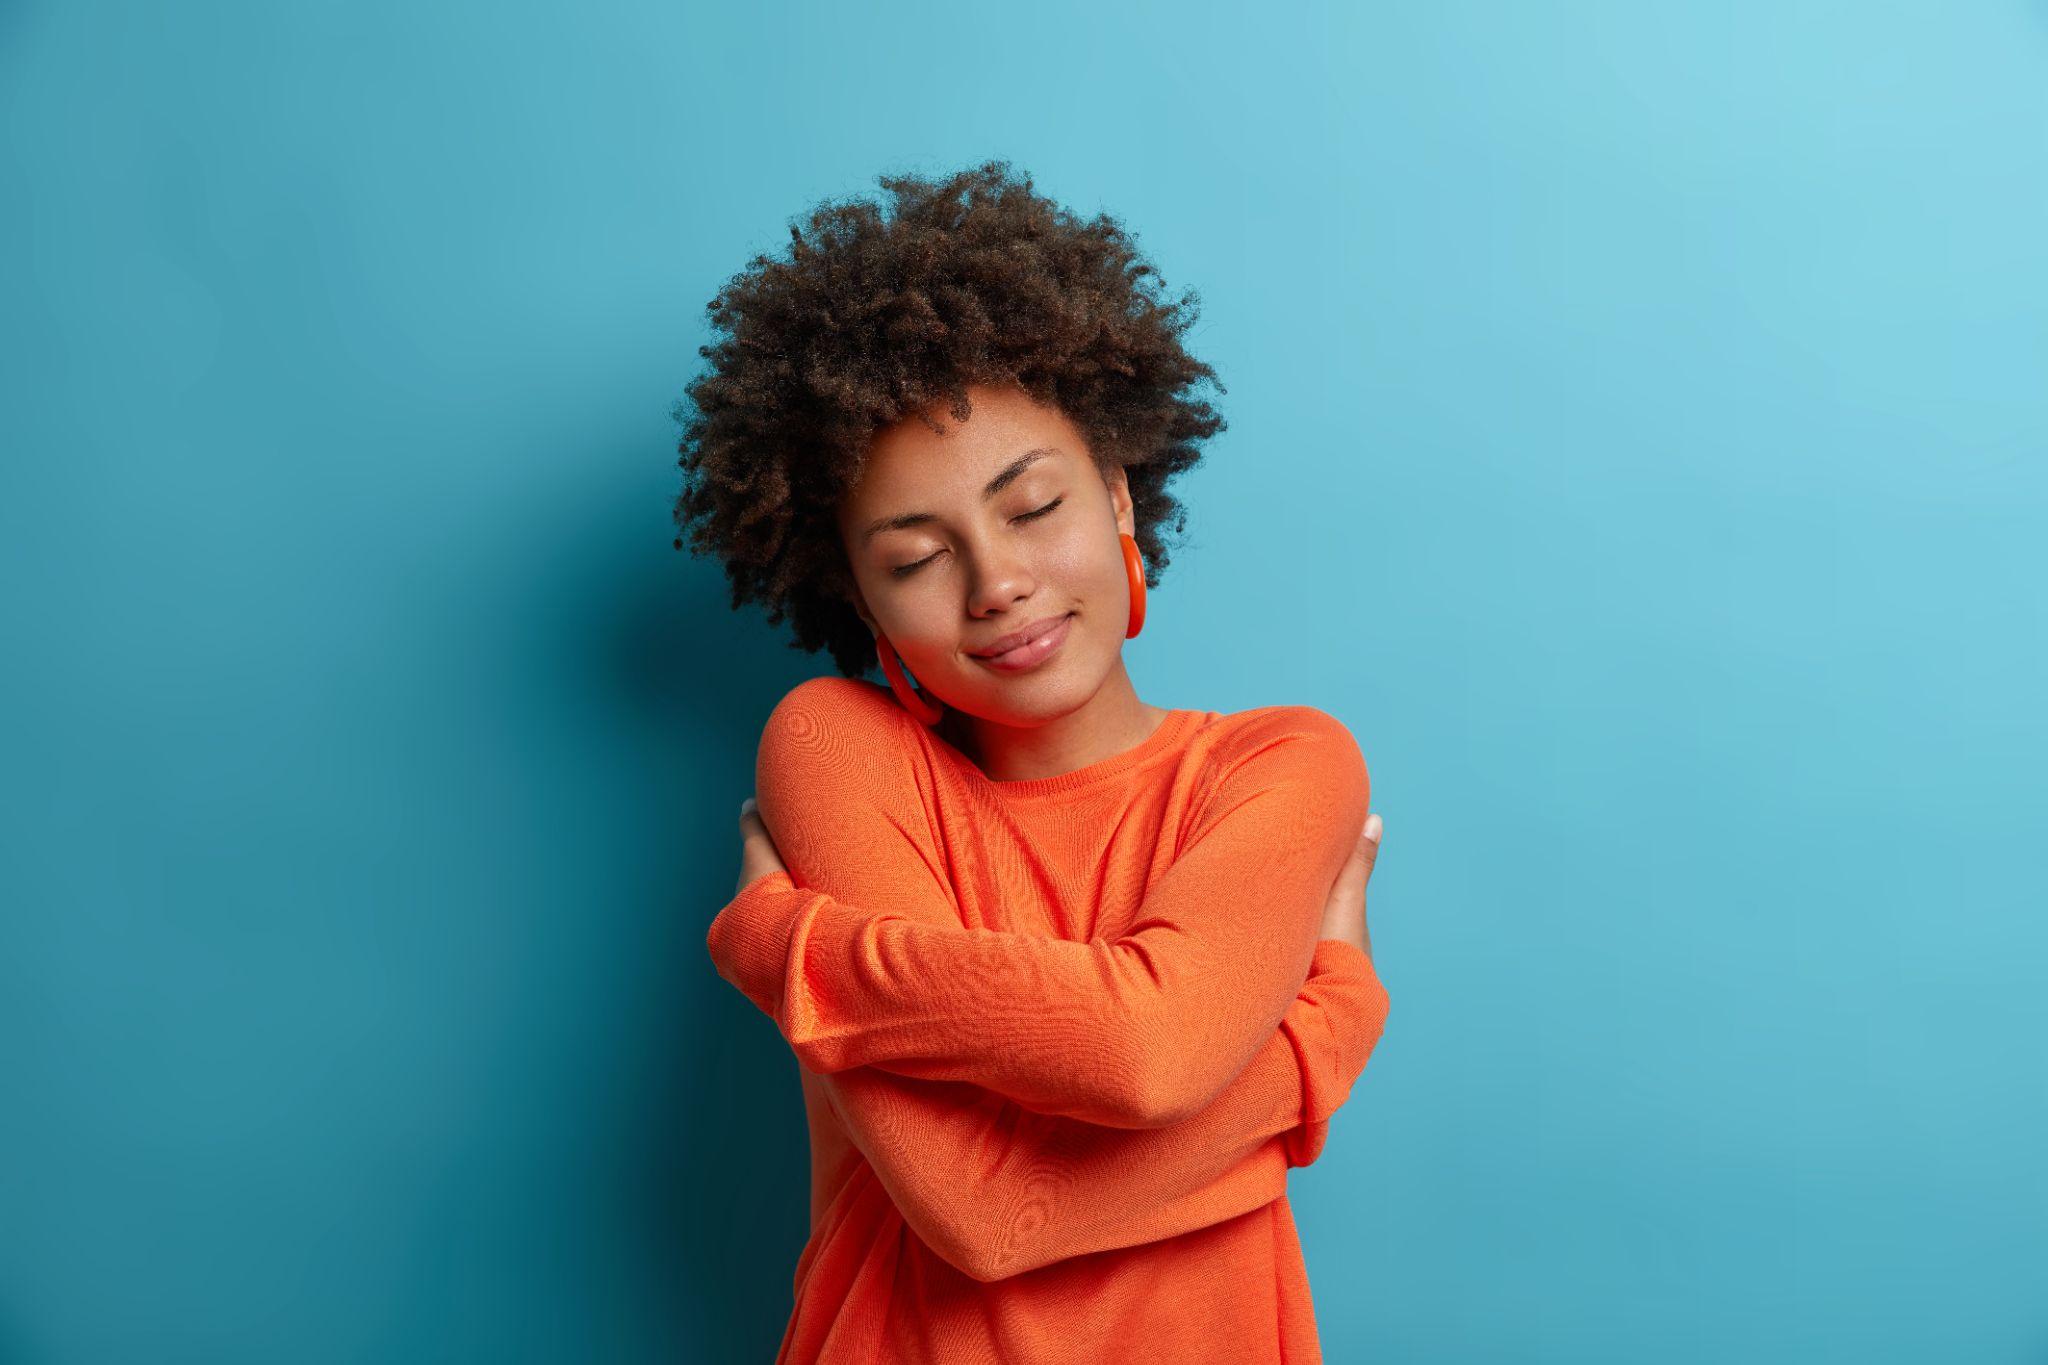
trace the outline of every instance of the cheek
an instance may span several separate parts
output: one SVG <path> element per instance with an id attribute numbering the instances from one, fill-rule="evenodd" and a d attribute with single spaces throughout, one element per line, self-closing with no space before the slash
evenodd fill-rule
<path id="1" fill-rule="evenodd" d="M 1099 537 L 1088 537 L 1085 544 L 1064 549 L 1044 588 L 1050 600 L 1079 610 L 1077 624 L 1083 627 L 1092 651 L 1111 654 L 1121 648 L 1127 622 L 1127 575 L 1119 542 L 1113 541 L 1105 548 Z"/>
<path id="2" fill-rule="evenodd" d="M 907 659 L 914 655 L 929 657 L 947 652 L 953 647 L 959 633 L 957 604 L 940 594 L 907 593 L 898 594 L 892 602 L 888 615 L 882 619 L 883 628 Z"/>
<path id="3" fill-rule="evenodd" d="M 1099 610 L 1113 610 L 1123 605 L 1128 592 L 1128 574 L 1120 539 L 1112 539 L 1105 548 L 1098 546 L 1090 561 L 1091 570 L 1090 587 L 1093 603 Z"/>
<path id="4" fill-rule="evenodd" d="M 1105 590 L 1113 592 L 1123 580 L 1124 574 L 1120 542 L 1112 539 L 1106 543 L 1098 533 L 1078 532 L 1050 546 L 1041 568 L 1047 579 L 1043 586 L 1070 600 L 1076 605 L 1097 606 Z"/>

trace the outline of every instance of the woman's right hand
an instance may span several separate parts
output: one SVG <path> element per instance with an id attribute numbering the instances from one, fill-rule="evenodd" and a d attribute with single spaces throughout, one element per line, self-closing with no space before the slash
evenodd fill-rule
<path id="1" fill-rule="evenodd" d="M 742 839 L 742 861 L 735 892 L 735 898 L 752 881 L 771 872 L 787 871 L 772 838 L 759 814 L 756 799 L 750 795 L 741 805 L 739 822 Z"/>
<path id="2" fill-rule="evenodd" d="M 1371 948 L 1366 915 L 1366 887 L 1376 861 L 1383 827 L 1382 819 L 1375 813 L 1368 816 L 1350 857 L 1335 879 L 1326 905 L 1319 938 L 1349 942 L 1370 957 Z"/>

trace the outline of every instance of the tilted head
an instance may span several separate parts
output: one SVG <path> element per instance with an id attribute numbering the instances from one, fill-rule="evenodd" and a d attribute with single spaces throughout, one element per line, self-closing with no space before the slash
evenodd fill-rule
<path id="1" fill-rule="evenodd" d="M 882 176 L 889 202 L 827 201 L 794 226 L 786 257 L 756 256 L 707 306 L 718 339 L 699 350 L 709 364 L 677 405 L 685 486 L 676 504 L 677 545 L 721 559 L 735 606 L 760 601 L 772 625 L 789 620 L 796 648 L 829 651 L 840 673 L 858 677 L 876 665 L 875 631 L 885 634 L 920 684 L 957 709 L 997 719 L 1055 715 L 1085 700 L 1118 660 L 1129 601 L 1119 532 L 1134 536 L 1152 585 L 1170 560 L 1162 528 L 1183 529 L 1185 512 L 1165 487 L 1226 424 L 1195 388 L 1222 383 L 1180 341 L 1197 314 L 1194 292 L 1169 301 L 1123 228 L 1106 214 L 1082 221 L 998 160 L 940 179 Z M 974 656 L 999 637 L 1046 618 L 1072 613 L 1058 659 L 1028 673 L 1006 674 Z"/>

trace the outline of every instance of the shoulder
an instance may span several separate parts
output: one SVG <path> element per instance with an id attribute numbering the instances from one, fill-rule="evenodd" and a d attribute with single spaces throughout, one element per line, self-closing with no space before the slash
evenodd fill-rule
<path id="1" fill-rule="evenodd" d="M 1335 791 L 1355 789 L 1362 794 L 1369 789 L 1369 777 L 1361 749 L 1350 727 L 1330 713 L 1309 705 L 1275 705 L 1226 714 L 1213 727 L 1216 732 L 1211 752 L 1215 779 L 1239 783 L 1298 782 Z"/>
<path id="2" fill-rule="evenodd" d="M 919 743 L 914 729 L 920 724 L 903 709 L 886 687 L 861 679 L 827 675 L 806 679 L 793 687 L 774 705 L 763 728 L 757 760 L 762 770 L 799 765 L 814 773 L 844 772 L 849 776 L 891 766 L 878 760 L 893 750 L 907 750 Z"/>
<path id="3" fill-rule="evenodd" d="M 770 713 L 770 724 L 878 725 L 895 723 L 890 712 L 909 718 L 886 688 L 863 679 L 832 675 L 807 678 L 787 691 Z"/>
<path id="4" fill-rule="evenodd" d="M 1357 754 L 1360 749 L 1350 727 L 1330 713 L 1310 705 L 1274 705 L 1225 714 L 1216 724 L 1218 749 L 1228 751 L 1241 758 L 1279 745 L 1316 753 Z"/>

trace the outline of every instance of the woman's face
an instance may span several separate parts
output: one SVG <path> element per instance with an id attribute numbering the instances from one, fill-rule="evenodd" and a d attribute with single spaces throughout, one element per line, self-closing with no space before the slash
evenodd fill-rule
<path id="1" fill-rule="evenodd" d="M 837 515 L 863 618 L 890 641 L 919 686 L 958 710 L 1002 724 L 1028 725 L 1062 716 L 1088 702 L 1118 662 L 1130 611 L 1129 583 L 1119 536 L 1135 531 L 1127 482 L 1120 467 L 1105 481 L 1080 430 L 1055 406 L 1039 404 L 1019 389 L 971 386 L 971 418 L 957 423 L 941 404 L 930 412 L 946 429 L 937 434 L 913 416 L 877 432 L 857 485 L 841 501 Z M 984 654 L 1002 638 L 1053 621 L 1057 647 L 1037 662 L 1025 655 L 1014 668 Z"/>

